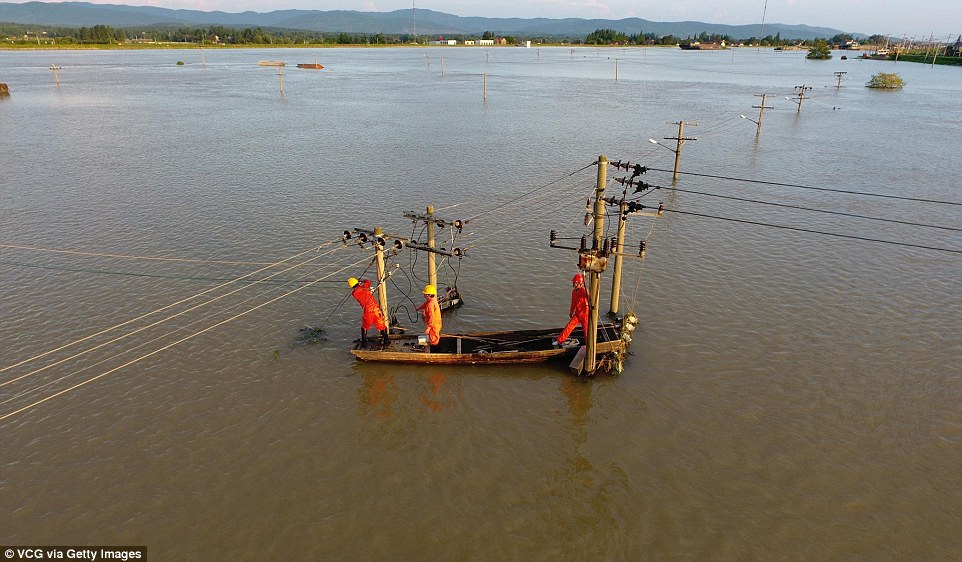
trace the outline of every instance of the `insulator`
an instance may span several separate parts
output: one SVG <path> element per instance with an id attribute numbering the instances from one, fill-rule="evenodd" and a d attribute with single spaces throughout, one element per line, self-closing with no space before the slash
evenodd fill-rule
<path id="1" fill-rule="evenodd" d="M 584 226 L 586 226 L 590 224 L 591 218 L 592 216 L 590 212 L 588 213 L 586 213 L 584 219 Z"/>
<path id="2" fill-rule="evenodd" d="M 664 211 L 664 209 L 663 202 L 660 202 L 657 211 L 659 215 L 662 215 Z"/>
<path id="3" fill-rule="evenodd" d="M 350 231 L 346 230 L 345 230 L 343 234 L 343 239 L 346 240 L 351 239 L 352 235 Z"/>
<path id="4" fill-rule="evenodd" d="M 376 240 L 376 244 L 382 247 L 382 248 L 385 247 L 386 243 L 385 239 L 382 237 L 377 237 Z"/>
<path id="5" fill-rule="evenodd" d="M 624 332 L 622 336 L 622 340 L 627 344 L 631 344 L 632 339 L 631 335 L 627 332 Z"/>
<path id="6" fill-rule="evenodd" d="M 436 224 L 439 229 L 441 229 L 445 228 L 446 224 L 447 223 L 443 220 L 438 220 L 437 219 Z"/>
<path id="7" fill-rule="evenodd" d="M 585 207 L 586 211 L 590 211 L 591 209 L 590 198 L 586 198 L 586 203 Z"/>
<path id="8" fill-rule="evenodd" d="M 617 237 L 615 236 L 614 235 L 611 239 L 610 246 L 612 251 L 617 251 L 618 249 Z"/>
<path id="9" fill-rule="evenodd" d="M 603 254 L 607 256 L 610 252 L 611 248 L 611 240 L 607 238 L 605 238 L 603 242 Z"/>
<path id="10" fill-rule="evenodd" d="M 637 185 L 633 193 L 636 193 L 644 191 L 651 188 L 652 186 L 646 182 L 638 181 L 633 184 L 633 185 Z"/>
<path id="11" fill-rule="evenodd" d="M 367 242 L 367 235 L 364 233 L 359 233 L 358 238 L 359 243 L 364 244 Z"/>
<path id="12" fill-rule="evenodd" d="M 463 221 L 459 219 L 455 220 L 453 224 L 456 229 L 457 229 L 459 233 L 461 232 L 464 225 Z"/>
<path id="13" fill-rule="evenodd" d="M 643 239 L 639 245 L 639 256 L 644 256 L 646 252 L 646 243 Z"/>
<path id="14" fill-rule="evenodd" d="M 452 252 L 455 256 L 460 257 L 464 256 L 464 252 L 465 251 L 460 248 L 454 248 L 453 252 Z"/>
<path id="15" fill-rule="evenodd" d="M 393 246 L 394 248 L 399 250 L 403 248 L 403 243 L 399 240 L 395 240 L 393 244 Z"/>
<path id="16" fill-rule="evenodd" d="M 549 240 L 551 245 L 553 246 L 556 242 L 557 238 L 557 234 L 556 230 L 552 230 L 550 231 Z"/>
<path id="17" fill-rule="evenodd" d="M 633 176 L 636 176 L 641 175 L 647 172 L 648 168 L 639 164 L 635 164 L 633 168 Z"/>
<path id="18" fill-rule="evenodd" d="M 592 241 L 592 245 L 591 250 L 596 253 L 598 250 L 598 241 L 597 239 L 593 239 Z"/>
<path id="19" fill-rule="evenodd" d="M 587 247 L 587 241 L 586 236 L 582 236 L 581 238 L 580 245 L 580 251 L 585 251 Z"/>
<path id="20" fill-rule="evenodd" d="M 625 316 L 624 320 L 626 324 L 635 325 L 637 325 L 638 321 L 638 317 L 633 314 L 629 313 L 629 314 Z"/>

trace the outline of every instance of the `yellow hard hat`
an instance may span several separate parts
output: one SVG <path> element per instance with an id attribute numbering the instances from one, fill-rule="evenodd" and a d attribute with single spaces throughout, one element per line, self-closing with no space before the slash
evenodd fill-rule
<path id="1" fill-rule="evenodd" d="M 358 279 L 351 277 L 353 278 L 349 278 L 347 282 L 350 288 L 354 287 L 359 283 Z"/>
<path id="2" fill-rule="evenodd" d="M 423 294 L 428 295 L 437 295 L 437 290 L 435 286 L 430 284 L 427 284 L 423 290 Z"/>

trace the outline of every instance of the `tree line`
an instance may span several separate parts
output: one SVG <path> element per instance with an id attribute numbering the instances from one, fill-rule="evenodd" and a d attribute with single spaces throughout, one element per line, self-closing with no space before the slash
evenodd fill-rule
<path id="1" fill-rule="evenodd" d="M 154 26 L 146 28 L 116 28 L 106 25 L 75 28 L 46 28 L 35 25 L 0 23 L 0 34 L 21 43 L 50 42 L 61 44 L 116 44 L 129 42 L 180 43 L 238 45 L 304 44 L 355 45 L 397 45 L 417 42 L 423 44 L 433 40 L 434 36 L 424 35 L 379 33 L 373 34 L 340 32 L 336 33 L 299 30 L 252 28 L 237 29 L 219 25 L 212 25 L 206 28 L 196 27 L 174 27 Z M 672 35 L 658 35 L 641 31 L 636 34 L 628 34 L 611 29 L 598 29 L 583 37 L 535 36 L 525 39 L 537 43 L 556 43 L 598 45 L 673 45 L 686 42 L 715 43 L 742 43 L 766 46 L 812 46 L 816 40 L 784 39 L 777 33 L 760 39 L 755 37 L 736 39 L 728 35 L 704 32 L 683 38 Z M 482 39 L 504 39 L 506 44 L 519 44 L 519 38 L 511 36 L 498 37 L 492 31 L 486 31 L 481 35 Z M 847 34 L 839 34 L 827 39 L 819 39 L 831 44 L 842 44 L 854 38 Z M 455 34 L 444 37 L 461 42 L 478 37 L 474 35 Z M 883 35 L 873 35 L 865 41 L 870 44 L 881 44 L 887 40 Z"/>

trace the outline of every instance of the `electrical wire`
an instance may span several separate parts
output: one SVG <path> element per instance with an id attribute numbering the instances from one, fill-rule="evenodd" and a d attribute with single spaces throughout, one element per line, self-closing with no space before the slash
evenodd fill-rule
<path id="1" fill-rule="evenodd" d="M 652 186 L 656 189 L 671 189 L 675 191 L 752 203 L 762 204 L 767 205 L 828 214 L 870 220 L 943 230 L 962 232 L 962 228 L 951 227 L 876 217 L 869 216 L 800 206 L 743 198 L 677 188 L 667 188 L 663 186 Z"/>
<path id="2" fill-rule="evenodd" d="M 0 421 L 33 408 L 39 405 L 113 373 L 119 370 L 205 333 L 291 295 L 301 291 L 311 285 L 305 285 L 294 289 L 240 313 L 223 320 L 187 336 L 127 362 L 65 389 L 6 414 L 0 415 Z M 349 268 L 361 263 L 368 258 L 365 258 L 331 273 L 317 280 L 323 280 Z"/>
<path id="3" fill-rule="evenodd" d="M 865 241 L 882 243 L 906 247 L 962 254 L 962 250 L 913 244 L 909 243 L 849 235 L 781 225 L 717 216 L 691 212 L 668 209 L 663 209 L 666 212 L 741 223 L 796 231 L 837 237 L 842 238 Z"/>
<path id="4" fill-rule="evenodd" d="M 821 191 L 847 194 L 852 195 L 868 196 L 886 198 L 909 201 L 939 204 L 962 206 L 962 202 L 958 202 L 891 195 L 892 194 L 883 194 L 845 190 L 832 188 L 826 188 L 787 183 L 757 180 L 691 172 L 680 171 L 677 173 L 687 175 L 752 183 Z M 674 170 L 654 168 L 648 170 L 662 172 L 672 172 Z"/>
<path id="5" fill-rule="evenodd" d="M 57 352 L 137 321 L 197 298 L 263 271 L 267 269 L 299 257 L 310 252 L 319 250 L 322 246 L 338 243 L 339 239 L 321 245 L 316 248 L 312 247 L 289 257 L 234 279 L 173 303 L 102 330 L 56 348 L 8 366 L 0 368 L 0 373 L 44 357 L 52 353 Z"/>
<path id="6" fill-rule="evenodd" d="M 39 373 L 68 361 L 79 357 L 110 344 L 127 338 L 150 328 L 169 321 L 192 311 L 209 305 L 229 296 L 249 288 L 254 285 L 246 285 L 239 288 L 188 308 L 182 311 L 137 329 L 55 362 L 49 364 L 20 376 L 0 383 L 0 387 L 16 382 L 22 379 Z M 284 270 L 278 271 L 275 275 L 287 272 L 297 268 L 310 261 L 299 263 Z M 24 362 L 3 369 L 4 371 L 24 363 Z M 342 248 L 334 248 L 327 253 L 332 253 Z M 54 351 L 60 350 L 71 345 L 69 344 Z M 38 358 L 44 356 L 53 351 L 35 357 Z M 77 342 L 88 339 L 94 336 L 89 336 Z M 315 259 L 324 255 L 322 254 L 310 259 Z M 103 330 L 94 335 L 104 334 Z"/>

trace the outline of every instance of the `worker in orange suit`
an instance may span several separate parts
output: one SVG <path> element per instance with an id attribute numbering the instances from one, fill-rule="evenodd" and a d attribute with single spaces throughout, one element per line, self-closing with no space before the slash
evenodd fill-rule
<path id="1" fill-rule="evenodd" d="M 382 337 L 382 344 L 388 344 L 388 337 L 387 326 L 381 309 L 370 288 L 371 284 L 370 280 L 365 279 L 359 280 L 353 277 L 348 280 L 348 284 L 352 291 L 353 298 L 358 302 L 362 309 L 361 342 L 364 346 L 367 342 L 367 331 L 373 325 L 380 333 Z"/>
<path id="2" fill-rule="evenodd" d="M 440 307 L 437 298 L 437 288 L 433 285 L 429 284 L 424 287 L 423 294 L 425 298 L 425 302 L 416 308 L 418 311 L 422 311 L 426 327 L 425 332 L 428 336 L 430 345 L 436 345 L 439 343 L 442 324 L 441 319 Z"/>
<path id="3" fill-rule="evenodd" d="M 570 320 L 562 331 L 557 340 L 558 345 L 563 344 L 568 338 L 577 325 L 581 325 L 587 336 L 588 328 L 589 302 L 589 296 L 585 286 L 585 280 L 583 274 L 579 273 L 572 278 L 572 286 L 571 301 L 569 309 Z"/>

